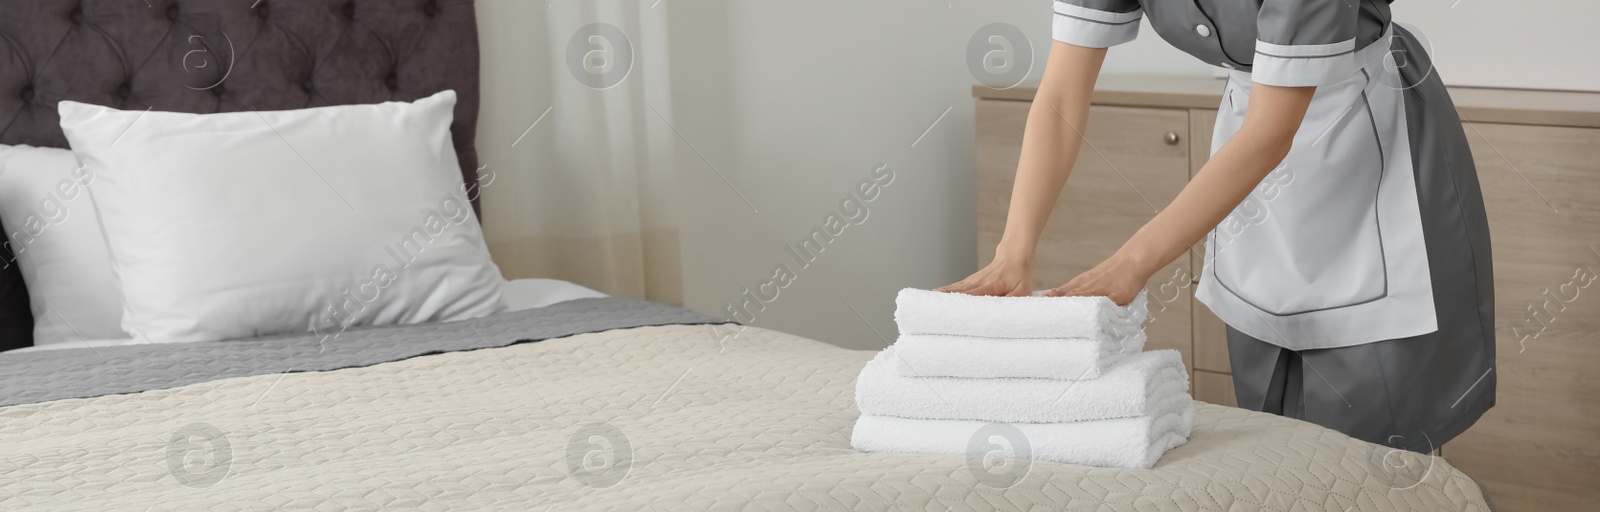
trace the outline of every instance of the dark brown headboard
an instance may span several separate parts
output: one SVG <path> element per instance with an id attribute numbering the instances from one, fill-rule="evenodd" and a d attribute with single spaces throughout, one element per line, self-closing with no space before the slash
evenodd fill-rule
<path id="1" fill-rule="evenodd" d="M 57 114 L 58 101 L 72 100 L 127 109 L 206 113 L 254 110 L 283 110 L 330 105 L 409 101 L 452 88 L 459 96 L 451 132 L 466 183 L 473 181 L 478 160 L 474 145 L 479 96 L 479 62 L 474 0 L 0 0 L 0 144 L 68 147 Z M 0 350 L 31 345 L 31 318 L 27 314 L 25 289 L 10 256 L 0 253 Z"/>
<path id="2" fill-rule="evenodd" d="M 59 100 L 72 100 L 127 109 L 207 113 L 251 110 L 284 110 L 319 106 L 415 100 L 451 88 L 459 95 L 452 134 L 465 179 L 471 180 L 478 164 L 474 141 L 478 107 L 478 47 L 474 0 L 0 0 L 0 144 L 67 147 L 56 110 Z"/>

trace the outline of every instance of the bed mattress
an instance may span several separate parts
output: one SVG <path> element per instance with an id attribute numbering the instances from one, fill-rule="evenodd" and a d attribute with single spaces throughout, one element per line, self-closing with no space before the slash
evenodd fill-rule
<path id="1" fill-rule="evenodd" d="M 1109 470 L 1051 463 L 1011 461 L 1012 479 L 1000 483 L 974 458 L 856 453 L 850 446 L 855 376 L 873 355 L 756 327 L 728 340 L 713 319 L 665 305 L 599 297 L 457 323 L 354 330 L 333 341 L 293 337 L 208 344 L 92 348 L 0 355 L 0 467 L 0 509 L 79 510 L 786 510 L 848 510 L 1487 511 L 1480 487 L 1442 459 L 1389 450 L 1296 420 L 1200 403 L 1191 442 L 1166 454 L 1153 470 Z"/>

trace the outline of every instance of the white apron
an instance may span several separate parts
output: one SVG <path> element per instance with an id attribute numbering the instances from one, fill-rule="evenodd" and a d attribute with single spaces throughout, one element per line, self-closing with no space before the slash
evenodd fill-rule
<path id="1" fill-rule="evenodd" d="M 1318 87 L 1288 156 L 1207 238 L 1204 267 L 1195 296 L 1230 326 L 1252 337 L 1293 350 L 1334 348 L 1420 335 L 1438 330 L 1409 141 L 1403 91 L 1396 88 L 1391 31 L 1356 54 L 1362 68 L 1342 81 Z M 1215 153 L 1242 125 L 1253 80 L 1248 72 L 1232 71 L 1218 115 L 1211 151 Z"/>

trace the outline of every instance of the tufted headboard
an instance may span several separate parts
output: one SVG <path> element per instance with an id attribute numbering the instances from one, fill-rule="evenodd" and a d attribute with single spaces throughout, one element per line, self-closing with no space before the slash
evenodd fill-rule
<path id="1" fill-rule="evenodd" d="M 458 95 L 452 134 L 464 177 L 470 184 L 478 164 L 474 141 L 478 104 L 478 47 L 474 0 L 0 0 L 0 144 L 67 147 L 56 109 L 60 100 L 72 100 L 126 109 L 207 113 L 252 110 L 285 110 L 329 105 L 409 101 L 452 88 Z"/>
<path id="2" fill-rule="evenodd" d="M 479 98 L 479 62 L 474 0 L 0 0 L 0 144 L 67 147 L 57 112 L 58 101 L 71 100 L 126 109 L 206 113 L 253 110 L 283 110 L 330 105 L 410 101 L 452 88 L 458 97 L 451 133 L 465 182 L 474 183 L 478 159 L 474 144 Z M 28 313 L 26 289 L 10 255 L 0 254 L 0 350 L 31 345 L 32 318 Z"/>

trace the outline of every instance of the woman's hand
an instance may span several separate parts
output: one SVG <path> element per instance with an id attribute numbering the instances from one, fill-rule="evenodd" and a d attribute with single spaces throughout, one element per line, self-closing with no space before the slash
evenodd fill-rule
<path id="1" fill-rule="evenodd" d="M 1064 284 L 1047 292 L 1045 296 L 1106 296 L 1119 306 L 1124 306 L 1130 303 L 1145 286 L 1154 272 L 1128 258 L 1117 256 L 1113 256 L 1095 267 L 1075 277 Z"/>
<path id="2" fill-rule="evenodd" d="M 1086 48 L 1054 40 L 1044 73 L 1028 115 L 1004 228 L 994 261 L 968 278 L 937 290 L 978 295 L 1003 296 L 1031 296 L 1034 257 L 1038 240 L 1069 176 L 1083 141 L 1082 135 L 1088 122 L 1090 99 L 1107 51 L 1103 48 Z"/>
<path id="3" fill-rule="evenodd" d="M 960 293 L 989 296 L 1026 296 L 1032 294 L 1032 263 L 1022 260 L 998 257 L 992 262 L 969 277 L 956 283 L 936 289 L 935 291 Z"/>

